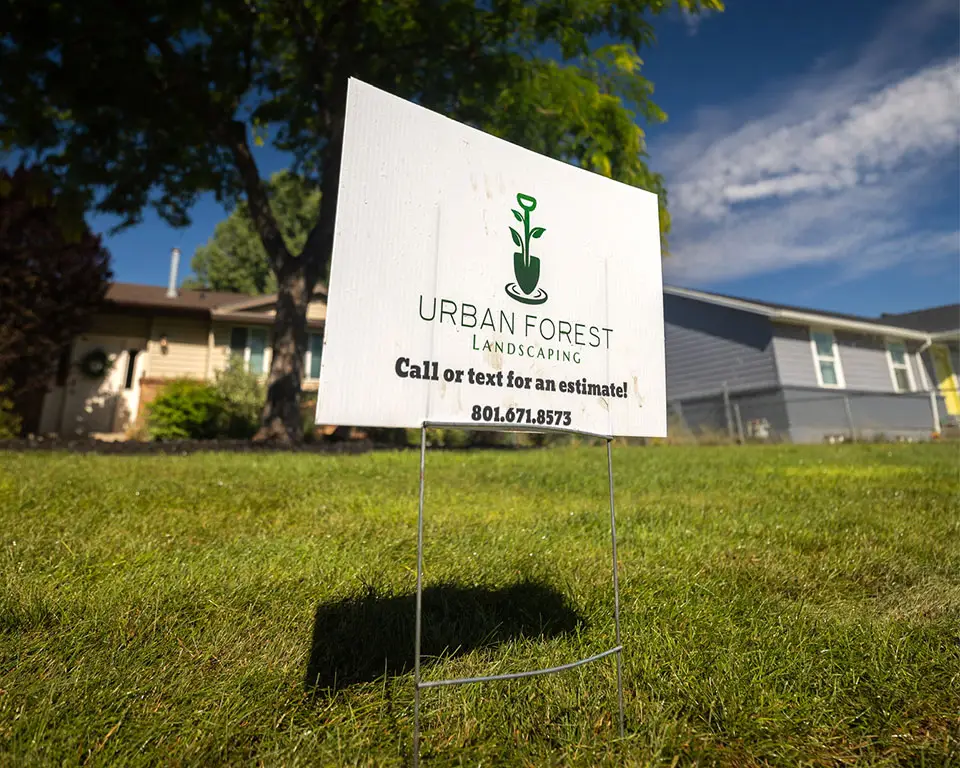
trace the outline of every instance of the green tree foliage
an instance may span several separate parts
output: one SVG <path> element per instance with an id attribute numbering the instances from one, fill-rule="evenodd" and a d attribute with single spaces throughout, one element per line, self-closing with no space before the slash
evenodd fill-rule
<path id="1" fill-rule="evenodd" d="M 0 6 L 0 148 L 16 148 L 49 168 L 65 188 L 85 194 L 98 211 L 117 214 L 132 225 L 149 205 L 174 225 L 184 225 L 196 196 L 208 191 L 227 204 L 243 197 L 276 279 L 278 298 L 273 355 L 261 436 L 296 440 L 300 433 L 299 401 L 307 336 L 306 311 L 315 284 L 327 269 L 332 244 L 348 76 L 352 76 L 530 148 L 659 193 L 665 204 L 662 179 L 647 166 L 641 121 L 661 121 L 664 116 L 651 100 L 652 84 L 642 76 L 641 48 L 653 42 L 653 18 L 674 7 L 688 13 L 722 9 L 722 0 L 450 0 L 444 2 L 357 0 L 76 0 L 69 3 L 7 0 Z M 296 170 L 319 185 L 324 203 L 299 253 L 289 247 L 250 147 L 264 140 L 296 157 Z M 664 232 L 670 223 L 663 208 Z"/>
<path id="2" fill-rule="evenodd" d="M 276 278 L 270 266 L 269 258 L 257 232 L 247 204 L 242 201 L 226 219 L 216 226 L 213 237 L 195 252 L 191 264 L 195 277 L 185 281 L 185 287 L 200 288 L 254 294 L 274 293 L 277 289 Z M 274 174 L 269 181 L 268 191 L 272 208 L 290 253 L 301 253 L 310 231 L 318 218 L 320 205 L 319 190 L 315 184 L 291 172 L 285 171 Z"/>
<path id="3" fill-rule="evenodd" d="M 41 172 L 20 167 L 11 174 L 0 169 L 0 382 L 4 382 L 6 395 L 29 428 L 39 415 L 40 398 L 50 384 L 60 357 L 75 335 L 82 332 L 104 298 L 110 276 L 109 255 L 101 245 L 100 237 L 90 233 L 74 200 L 55 198 L 46 177 Z"/>

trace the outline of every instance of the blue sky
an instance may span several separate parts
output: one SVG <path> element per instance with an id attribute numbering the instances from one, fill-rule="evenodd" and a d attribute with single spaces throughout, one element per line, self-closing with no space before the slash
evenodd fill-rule
<path id="1" fill-rule="evenodd" d="M 868 316 L 960 301 L 960 11 L 955 0 L 729 0 L 726 13 L 694 19 L 678 17 L 658 21 L 658 45 L 644 52 L 645 73 L 656 85 L 656 100 L 670 116 L 667 124 L 647 128 L 652 165 L 666 176 L 674 227 L 663 275 L 666 283 Z M 178 246 L 186 263 L 226 214 L 212 199 L 203 199 L 194 210 L 192 227 L 174 231 L 149 213 L 141 226 L 107 239 L 117 280 L 165 284 L 171 247 Z M 264 174 L 285 167 L 285 157 L 265 149 L 258 156 Z"/>

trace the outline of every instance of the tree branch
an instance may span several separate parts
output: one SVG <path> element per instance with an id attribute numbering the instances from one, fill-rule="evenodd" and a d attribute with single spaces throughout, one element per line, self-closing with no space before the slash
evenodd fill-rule
<path id="1" fill-rule="evenodd" d="M 247 139 L 246 125 L 238 121 L 232 121 L 229 132 L 228 144 L 234 158 L 234 162 L 243 184 L 252 221 L 268 255 L 271 266 L 278 277 L 292 260 L 274 215 L 266 189 L 261 177 Z"/>

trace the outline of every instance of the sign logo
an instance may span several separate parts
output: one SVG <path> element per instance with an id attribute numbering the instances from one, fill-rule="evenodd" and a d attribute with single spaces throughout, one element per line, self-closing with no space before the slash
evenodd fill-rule
<path id="1" fill-rule="evenodd" d="M 530 213 L 536 209 L 537 201 L 532 197 L 521 193 L 516 195 L 518 204 L 523 213 L 515 209 L 511 209 L 514 216 L 523 226 L 523 237 L 515 228 L 509 227 L 515 245 L 521 250 L 514 253 L 514 273 L 517 281 L 509 283 L 505 286 L 506 293 L 515 300 L 525 304 L 536 305 L 543 304 L 548 298 L 547 292 L 537 286 L 540 275 L 540 259 L 532 255 L 530 250 L 531 240 L 540 238 L 546 232 L 544 227 L 530 227 Z"/>

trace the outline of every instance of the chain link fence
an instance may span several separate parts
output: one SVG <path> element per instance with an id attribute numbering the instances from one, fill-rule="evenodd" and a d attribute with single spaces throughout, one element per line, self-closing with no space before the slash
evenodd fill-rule
<path id="1" fill-rule="evenodd" d="M 921 441 L 954 437 L 960 433 L 956 417 L 948 414 L 943 397 L 937 392 L 886 393 L 798 388 L 771 388 L 720 392 L 673 399 L 668 402 L 668 441 L 678 443 L 715 444 L 751 443 L 841 443 L 846 442 Z"/>

